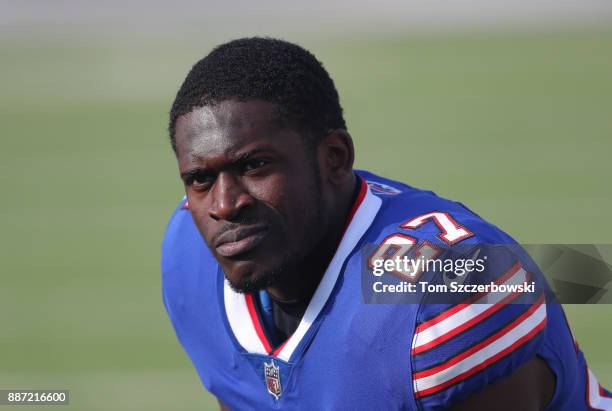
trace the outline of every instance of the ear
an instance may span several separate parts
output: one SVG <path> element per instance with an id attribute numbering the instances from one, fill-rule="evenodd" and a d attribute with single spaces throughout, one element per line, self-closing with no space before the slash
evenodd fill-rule
<path id="1" fill-rule="evenodd" d="M 319 142 L 318 149 L 319 164 L 323 178 L 327 179 L 332 185 L 338 186 L 342 186 L 352 179 L 353 174 L 354 152 L 354 148 L 352 139 L 349 133 L 343 129 L 337 129 L 332 131 Z"/>

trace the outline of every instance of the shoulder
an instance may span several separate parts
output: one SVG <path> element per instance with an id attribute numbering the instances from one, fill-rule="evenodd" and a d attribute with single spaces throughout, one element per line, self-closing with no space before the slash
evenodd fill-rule
<path id="1" fill-rule="evenodd" d="M 208 289 L 215 290 L 213 284 L 216 280 L 217 264 L 201 236 L 192 218 L 190 210 L 185 206 L 187 200 L 183 199 L 176 208 L 171 216 L 162 241 L 161 254 L 162 287 L 166 304 L 187 298 L 190 294 L 199 290 L 203 281 L 210 282 Z"/>
<path id="2" fill-rule="evenodd" d="M 481 242 L 502 244 L 515 243 L 511 237 L 494 225 L 488 222 L 461 203 L 441 197 L 431 191 L 414 188 L 406 184 L 381 177 L 366 171 L 358 170 L 357 173 L 367 182 L 371 192 L 382 200 L 382 205 L 375 222 L 374 227 L 383 237 L 393 232 L 400 232 L 414 237 L 418 240 L 426 240 L 444 245 L 451 245 L 459 243 L 477 243 Z"/>
<path id="3" fill-rule="evenodd" d="M 449 406 L 495 382 L 512 374 L 539 352 L 543 343 L 543 332 L 547 323 L 547 311 L 543 296 L 545 285 L 540 285 L 535 293 L 527 295 L 518 291 L 501 292 L 494 294 L 488 292 L 431 296 L 429 291 L 422 294 L 414 322 L 411 353 L 413 391 L 421 407 L 426 409 Z M 413 261 L 420 258 L 455 262 L 450 273 L 447 268 L 421 270 L 416 278 L 403 280 L 448 285 L 452 282 L 463 282 L 467 285 L 496 284 L 521 284 L 528 280 L 529 260 L 511 237 L 460 203 L 442 198 L 430 191 L 421 190 L 367 173 L 362 173 L 371 186 L 381 185 L 386 193 L 377 194 L 378 187 L 371 190 L 384 200 L 377 218 L 377 227 L 370 237 L 377 244 L 371 258 L 384 260 L 407 257 Z M 457 261 L 473 256 L 476 251 L 491 258 L 476 275 L 457 276 Z M 387 272 L 395 284 L 401 272 Z"/>
<path id="4" fill-rule="evenodd" d="M 175 269 L 177 265 L 183 263 L 182 258 L 189 256 L 196 256 L 200 254 L 208 254 L 205 244 L 193 220 L 185 199 L 183 199 L 175 209 L 167 225 L 162 242 L 162 270 L 163 272 Z M 192 262 L 189 258 L 187 262 Z"/>

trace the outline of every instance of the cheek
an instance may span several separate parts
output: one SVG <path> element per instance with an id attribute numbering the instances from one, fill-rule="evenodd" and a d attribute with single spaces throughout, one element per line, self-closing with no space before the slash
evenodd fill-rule
<path id="1" fill-rule="evenodd" d="M 317 224 L 316 218 L 320 207 L 316 181 L 312 179 L 302 178 L 301 179 L 284 176 L 273 181 L 266 192 L 264 201 L 278 213 L 286 230 L 291 233 L 291 237 L 303 237 L 299 233 L 311 232 L 313 228 L 312 226 Z"/>
<path id="2" fill-rule="evenodd" d="M 252 197 L 268 206 L 280 214 L 285 216 L 289 201 L 292 197 L 294 195 L 292 185 L 286 175 L 277 174 L 258 181 L 253 181 L 249 188 L 249 192 Z"/>

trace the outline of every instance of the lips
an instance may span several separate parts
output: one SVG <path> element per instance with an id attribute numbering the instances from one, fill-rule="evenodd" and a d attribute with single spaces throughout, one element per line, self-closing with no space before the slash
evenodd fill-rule
<path id="1" fill-rule="evenodd" d="M 217 253 L 224 257 L 234 257 L 252 250 L 259 245 L 266 235 L 268 230 L 268 226 L 261 226 L 244 227 L 228 231 L 219 236 L 215 243 L 215 246 Z"/>

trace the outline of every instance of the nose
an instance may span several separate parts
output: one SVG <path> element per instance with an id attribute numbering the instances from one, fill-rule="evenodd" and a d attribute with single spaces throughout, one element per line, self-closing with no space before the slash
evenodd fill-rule
<path id="1" fill-rule="evenodd" d="M 244 187 L 236 176 L 225 172 L 218 174 L 211 191 L 212 196 L 212 200 L 209 211 L 209 215 L 215 220 L 222 220 L 231 221 L 235 219 L 239 216 L 241 211 L 249 206 L 253 203 L 253 198 Z"/>

